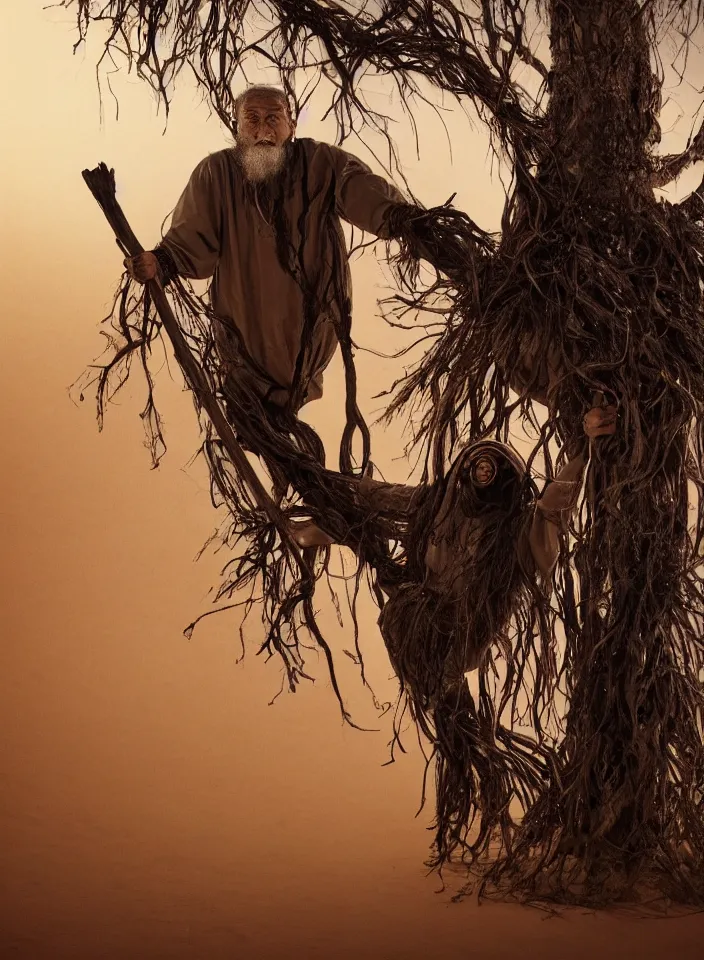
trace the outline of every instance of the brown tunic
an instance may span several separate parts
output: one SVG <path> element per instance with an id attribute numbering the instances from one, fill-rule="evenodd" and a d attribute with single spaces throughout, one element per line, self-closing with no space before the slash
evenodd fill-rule
<path id="1" fill-rule="evenodd" d="M 353 156 L 336 147 L 304 138 L 291 144 L 284 171 L 269 185 L 248 183 L 231 148 L 209 155 L 196 167 L 174 211 L 171 226 L 161 243 L 172 257 L 181 276 L 197 279 L 212 278 L 210 296 L 214 311 L 224 322 L 216 322 L 215 337 L 224 374 L 242 378 L 262 396 L 277 404 L 285 404 L 292 385 L 301 343 L 307 304 L 314 303 L 312 343 L 304 361 L 303 380 L 308 386 L 304 403 L 322 396 L 323 372 L 338 346 L 334 325 L 351 306 L 351 283 L 346 245 L 339 218 L 380 238 L 386 238 L 386 218 L 394 205 L 406 202 L 400 192 Z M 228 325 L 234 325 L 241 338 L 242 350 Z M 288 267 L 282 263 L 281 249 L 287 250 Z"/>

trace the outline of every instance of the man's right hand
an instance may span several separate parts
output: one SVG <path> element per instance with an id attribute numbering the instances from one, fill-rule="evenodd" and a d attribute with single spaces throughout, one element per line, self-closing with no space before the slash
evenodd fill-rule
<path id="1" fill-rule="evenodd" d="M 125 259 L 124 264 L 131 278 L 141 283 L 145 283 L 156 278 L 158 274 L 158 260 L 154 253 L 148 251 L 142 253 L 135 257 Z"/>

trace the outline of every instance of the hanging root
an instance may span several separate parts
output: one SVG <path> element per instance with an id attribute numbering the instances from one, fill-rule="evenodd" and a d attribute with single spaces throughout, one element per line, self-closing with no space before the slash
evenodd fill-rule
<path id="1" fill-rule="evenodd" d="M 315 70 L 315 77 L 325 76 L 334 86 L 332 107 L 341 142 L 365 123 L 385 135 L 396 167 L 401 168 L 389 132 L 389 119 L 366 104 L 360 85 L 367 68 L 392 80 L 406 111 L 416 101 L 425 101 L 420 81 L 426 79 L 453 96 L 470 98 L 497 135 L 500 143 L 521 153 L 527 149 L 539 129 L 532 114 L 536 101 L 517 83 L 514 74 L 526 64 L 545 81 L 548 70 L 530 48 L 523 2 L 512 0 L 482 5 L 477 12 L 446 0 L 407 0 L 346 9 L 346 4 L 319 3 L 312 0 L 207 0 L 150 0 L 61 0 L 60 6 L 75 8 L 81 43 L 94 22 L 107 21 L 108 31 L 102 59 L 112 63 L 122 60 L 148 82 L 168 111 L 174 82 L 185 66 L 191 69 L 223 124 L 233 129 L 234 100 L 245 81 L 249 60 L 263 56 L 276 67 L 296 109 L 302 108 L 317 84 L 307 83 L 304 92 L 297 98 L 294 81 L 297 71 Z"/>
<path id="2" fill-rule="evenodd" d="M 527 504 L 519 501 L 513 514 L 501 510 L 496 520 L 487 519 L 475 547 L 480 563 L 466 564 L 460 597 L 430 588 L 414 572 L 423 561 L 424 548 L 444 492 L 442 484 L 434 496 L 430 491 L 419 506 L 410 531 L 406 582 L 399 586 L 384 585 L 390 598 L 381 611 L 380 628 L 406 703 L 420 731 L 432 747 L 436 781 L 435 836 L 430 865 L 439 870 L 459 856 L 481 877 L 490 851 L 494 857 L 498 849 L 509 855 L 520 819 L 540 797 L 553 767 L 553 739 L 548 729 L 550 709 L 557 683 L 553 619 L 548 597 L 538 592 L 518 560 L 517 547 Z M 464 674 L 476 670 L 479 680 L 478 706 L 471 695 Z M 525 735 L 515 730 L 520 723 L 527 729 Z"/>
<path id="3" fill-rule="evenodd" d="M 526 895 L 537 894 L 565 903 L 588 903 L 594 906 L 635 899 L 645 893 L 681 904 L 700 905 L 704 896 L 704 752 L 701 719 L 704 711 L 702 622 L 704 602 L 698 556 L 687 530 L 686 434 L 668 440 L 666 457 L 647 488 L 636 489 L 629 483 L 611 486 L 612 470 L 601 463 L 593 475 L 603 492 L 589 521 L 589 533 L 577 550 L 576 563 L 588 602 L 581 603 L 582 628 L 568 647 L 567 671 L 570 705 L 565 737 L 560 749 L 561 780 L 529 813 L 513 859 L 496 867 L 492 878 L 498 890 L 513 886 Z"/>
<path id="4" fill-rule="evenodd" d="M 520 819 L 539 797 L 549 775 L 550 749 L 533 739 L 506 728 L 497 722 L 495 704 L 483 677 L 478 708 L 465 682 L 454 688 L 446 691 L 432 709 L 432 726 L 430 730 L 436 753 L 436 831 L 433 855 L 428 865 L 440 869 L 458 850 L 462 858 L 481 873 L 488 853 L 495 855 L 497 840 L 504 855 L 510 857 L 515 834 Z M 478 818 L 478 828 L 473 829 Z"/>
<path id="5" fill-rule="evenodd" d="M 267 466 L 283 500 L 284 514 L 289 517 L 311 516 L 339 542 L 351 546 L 361 559 L 356 577 L 362 577 L 365 559 L 380 568 L 391 564 L 389 542 L 394 526 L 364 522 L 354 479 L 325 470 L 323 445 L 314 430 L 289 413 L 265 407 L 252 391 L 222 378 L 213 340 L 213 318 L 209 307 L 188 285 L 177 280 L 168 287 L 180 328 L 206 377 L 212 395 L 219 397 L 243 447 L 259 455 Z M 326 660 L 332 685 L 346 720 L 351 723 L 337 680 L 332 653 L 318 626 L 312 601 L 315 582 L 328 573 L 329 551 L 306 550 L 305 559 L 314 578 L 302 576 L 301 569 L 272 521 L 263 514 L 209 422 L 205 422 L 202 452 L 209 466 L 213 504 L 227 509 L 230 519 L 222 539 L 235 554 L 225 567 L 216 603 L 226 600 L 250 610 L 255 601 L 262 607 L 265 637 L 259 652 L 279 657 L 284 666 L 288 688 L 294 692 L 302 679 L 311 679 L 305 667 L 301 632 L 313 637 Z M 135 357 L 140 360 L 149 393 L 142 417 L 154 466 L 158 464 L 167 447 L 156 405 L 149 360 L 162 332 L 146 287 L 135 285 L 126 275 L 115 299 L 108 336 L 113 355 L 104 366 L 92 367 L 83 378 L 80 397 L 93 382 L 97 387 L 99 421 L 102 426 L 106 405 L 127 382 Z M 186 631 L 190 635 L 198 619 Z"/>

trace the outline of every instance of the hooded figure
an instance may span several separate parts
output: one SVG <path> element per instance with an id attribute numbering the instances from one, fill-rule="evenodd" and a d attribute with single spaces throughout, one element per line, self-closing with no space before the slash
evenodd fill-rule
<path id="1" fill-rule="evenodd" d="M 586 461 L 582 453 L 570 460 L 540 496 L 525 462 L 511 446 L 494 440 L 471 444 L 456 457 L 443 481 L 419 487 L 381 483 L 367 476 L 359 482 L 360 502 L 369 522 L 392 521 L 405 552 L 395 565 L 377 569 L 377 583 L 386 596 L 378 622 L 388 653 L 415 721 L 434 747 L 436 763 L 436 814 L 435 865 L 445 862 L 456 848 L 476 855 L 486 846 L 494 829 L 510 819 L 509 804 L 535 796 L 549 774 L 548 755 L 536 740 L 504 726 L 487 682 L 488 650 L 498 648 L 511 672 L 517 652 L 534 650 L 534 636 L 540 634 L 542 669 L 550 670 L 553 640 L 547 610 L 552 576 L 559 553 L 560 539 L 578 500 Z M 589 439 L 615 432 L 615 407 L 595 407 L 584 416 L 585 433 Z M 470 671 L 479 671 L 479 697 L 476 703 L 465 678 Z M 476 816 L 480 816 L 479 834 L 470 844 L 466 838 Z"/>
<path id="2" fill-rule="evenodd" d="M 528 517 L 536 502 L 535 487 L 520 456 L 510 447 L 492 440 L 468 446 L 455 460 L 444 481 L 412 496 L 405 573 L 402 584 L 379 583 L 390 598 L 381 615 L 380 624 L 389 653 L 401 680 L 425 705 L 430 705 L 448 685 L 462 684 L 465 673 L 478 667 L 486 647 L 512 613 L 512 594 L 531 571 L 525 569 L 533 523 Z M 422 610 L 430 618 L 422 631 L 427 634 L 420 677 L 415 675 L 417 636 L 409 628 L 409 620 L 425 619 Z M 371 485 L 367 480 L 365 485 L 377 510 L 381 504 Z M 543 512 L 534 511 L 539 530 L 544 519 Z M 547 573 L 547 563 L 538 551 Z"/>
<path id="3" fill-rule="evenodd" d="M 478 705 L 469 690 L 465 674 L 481 668 L 490 646 L 511 650 L 508 627 L 517 616 L 523 629 L 536 603 L 536 572 L 547 579 L 557 556 L 545 552 L 545 544 L 558 544 L 558 527 L 546 531 L 548 520 L 524 461 L 510 446 L 492 440 L 469 445 L 454 461 L 444 481 L 415 496 L 411 511 L 404 582 L 397 585 L 379 583 L 389 597 L 380 614 L 380 631 L 414 719 L 434 747 L 436 780 L 436 859 L 441 864 L 457 847 L 466 848 L 466 834 L 478 813 L 482 816 L 478 844 L 483 843 L 503 817 L 507 817 L 510 800 L 539 786 L 544 772 L 538 752 L 527 748 L 514 733 L 499 724 L 492 698 L 482 685 Z M 577 483 L 559 486 L 559 503 L 547 507 L 571 509 Z M 525 768 L 517 769 L 514 760 L 527 753 Z M 501 749 L 501 740 L 511 749 Z"/>

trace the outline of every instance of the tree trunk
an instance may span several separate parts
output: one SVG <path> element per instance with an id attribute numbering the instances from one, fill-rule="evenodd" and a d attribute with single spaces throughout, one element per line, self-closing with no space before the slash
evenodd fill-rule
<path id="1" fill-rule="evenodd" d="M 636 0 L 552 0 L 550 38 L 553 61 L 550 79 L 551 94 L 547 117 L 549 153 L 541 165 L 541 172 L 549 181 L 558 178 L 552 186 L 563 199 L 576 192 L 576 200 L 586 213 L 591 208 L 613 208 L 636 199 L 645 205 L 654 203 L 650 179 L 651 164 L 649 147 L 660 138 L 655 112 L 659 104 L 660 83 L 650 67 L 650 44 Z"/>
<path id="2" fill-rule="evenodd" d="M 526 818 L 527 838 L 534 844 L 561 833 L 561 853 L 577 856 L 590 899 L 606 901 L 631 894 L 633 885 L 659 874 L 659 888 L 696 899 L 696 884 L 682 883 L 680 846 L 696 835 L 701 856 L 697 809 L 703 754 L 695 714 L 702 701 L 695 650 L 702 642 L 689 612 L 701 597 L 687 524 L 688 407 L 675 374 L 654 363 L 650 344 L 670 338 L 683 300 L 691 299 L 696 278 L 683 277 L 667 242 L 663 256 L 657 246 L 664 226 L 670 242 L 678 219 L 673 209 L 656 203 L 650 183 L 652 164 L 648 151 L 659 136 L 656 114 L 660 85 L 651 68 L 649 43 L 636 0 L 556 0 L 551 4 L 552 94 L 546 120 L 546 148 L 536 173 L 540 194 L 523 194 L 523 213 L 505 240 L 516 249 L 532 224 L 562 274 L 563 378 L 552 399 L 566 440 L 577 441 L 589 391 L 598 385 L 620 408 L 618 436 L 593 445 L 583 537 L 575 556 L 580 598 L 567 649 L 568 714 L 558 784 Z M 559 867 L 546 888 L 564 897 L 566 884 Z M 554 301 L 555 289 L 551 279 L 542 285 Z"/>

